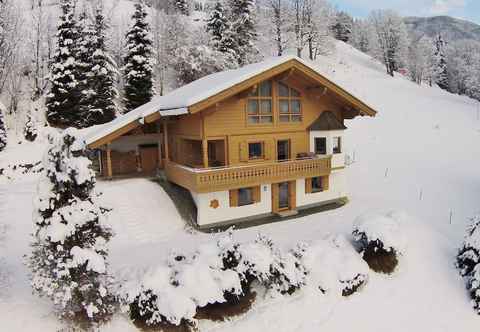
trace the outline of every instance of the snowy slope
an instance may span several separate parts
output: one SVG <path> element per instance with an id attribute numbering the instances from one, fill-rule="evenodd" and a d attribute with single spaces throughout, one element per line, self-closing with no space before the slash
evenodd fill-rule
<path id="1" fill-rule="evenodd" d="M 223 324 L 201 323 L 201 331 L 354 331 L 476 331 L 480 326 L 480 320 L 471 308 L 464 284 L 453 266 L 456 248 L 460 246 L 467 219 L 479 210 L 478 199 L 480 192 L 480 144 L 480 123 L 477 103 L 470 99 L 446 93 L 436 88 L 420 87 L 401 77 L 391 78 L 386 75 L 382 66 L 365 55 L 342 43 L 337 43 L 337 54 L 317 60 L 318 69 L 380 111 L 377 117 L 357 119 L 348 122 L 346 147 L 353 163 L 347 170 L 351 193 L 349 204 L 340 209 L 286 222 L 237 231 L 236 237 L 242 240 L 252 239 L 260 232 L 270 235 L 281 245 L 289 247 L 300 241 L 310 241 L 326 237 L 329 233 L 350 235 L 355 217 L 368 212 L 402 211 L 402 227 L 408 239 L 408 246 L 397 273 L 389 278 L 371 273 L 369 284 L 352 298 L 323 297 L 306 292 L 287 298 L 258 300 L 251 311 L 241 318 Z M 110 219 L 118 236 L 113 240 L 111 254 L 112 267 L 120 279 L 159 262 L 172 250 L 192 250 L 201 243 L 213 240 L 211 235 L 187 231 L 168 198 L 156 184 L 143 180 L 134 179 L 115 182 L 101 182 L 98 187 L 106 205 L 114 209 Z M 0 320 L 5 331 L 51 331 L 60 325 L 49 311 L 49 304 L 31 296 L 22 259 L 28 248 L 35 178 L 19 176 L 13 180 L 0 179 L 0 222 L 8 225 L 6 245 L 0 249 L 11 277 L 0 293 Z M 10 146 L 5 154 L 0 155 L 2 164 L 39 158 L 41 144 Z M 103 331 L 138 331 L 122 316 L 118 316 Z"/>

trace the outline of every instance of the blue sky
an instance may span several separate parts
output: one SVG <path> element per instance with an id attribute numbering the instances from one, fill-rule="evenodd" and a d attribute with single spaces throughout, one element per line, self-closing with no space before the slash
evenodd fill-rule
<path id="1" fill-rule="evenodd" d="M 348 12 L 355 17 L 365 17 L 373 9 L 393 9 L 406 16 L 423 16 L 448 15 L 472 21 L 476 23 L 480 24 L 480 0 L 329 0 L 340 9 Z"/>

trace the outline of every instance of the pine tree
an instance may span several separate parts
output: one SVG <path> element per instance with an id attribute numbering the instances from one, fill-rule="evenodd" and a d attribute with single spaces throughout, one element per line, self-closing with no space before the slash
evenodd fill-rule
<path id="1" fill-rule="evenodd" d="M 211 33 L 214 43 L 218 49 L 225 34 L 229 27 L 228 22 L 227 16 L 225 14 L 225 10 L 221 2 L 217 1 L 207 21 L 206 28 L 207 32 Z"/>
<path id="2" fill-rule="evenodd" d="M 242 66 L 253 62 L 259 58 L 259 52 L 255 45 L 258 36 L 256 30 L 256 25 L 254 16 L 255 8 L 254 0 L 230 0 L 230 13 L 231 31 L 233 39 L 233 42 L 231 46 L 234 50 L 238 58 L 238 64 Z"/>
<path id="3" fill-rule="evenodd" d="M 143 2 L 135 4 L 135 12 L 131 19 L 135 22 L 126 35 L 127 43 L 127 53 L 124 59 L 125 64 L 124 68 L 125 90 L 125 104 L 127 112 L 132 110 L 150 101 L 154 94 L 153 85 L 153 41 L 150 32 L 150 27 L 146 20 L 147 14 L 145 4 Z"/>
<path id="4" fill-rule="evenodd" d="M 4 109 L 1 103 L 0 104 L 0 151 L 4 150 L 7 144 L 7 133 L 5 124 L 4 115 L 3 113 Z"/>
<path id="5" fill-rule="evenodd" d="M 79 16 L 78 29 L 79 34 L 77 55 L 78 61 L 78 65 L 81 69 L 77 75 L 78 87 L 80 98 L 78 104 L 78 110 L 81 115 L 77 127 L 81 128 L 88 127 L 87 116 L 89 113 L 92 106 L 91 105 L 94 99 L 95 92 L 92 87 L 88 78 L 91 74 L 93 66 L 92 59 L 93 52 L 95 51 L 94 38 L 94 31 L 85 9 Z"/>
<path id="6" fill-rule="evenodd" d="M 38 186 L 38 196 L 36 200 L 37 211 L 34 217 L 34 238 L 28 263 L 32 274 L 32 286 L 35 292 L 52 300 L 60 316 L 92 324 L 107 320 L 113 312 L 116 300 L 111 291 L 112 280 L 107 271 L 108 242 L 113 234 L 104 222 L 104 210 L 99 207 L 94 189 L 95 185 L 95 174 L 90 168 L 91 164 L 78 130 L 70 128 L 61 133 L 49 138 L 49 145 L 43 161 L 44 172 Z"/>
<path id="7" fill-rule="evenodd" d="M 107 24 L 103 12 L 102 7 L 98 6 L 95 11 L 95 19 L 92 31 L 92 51 L 90 54 L 89 62 L 91 65 L 87 74 L 87 80 L 88 92 L 85 96 L 88 100 L 88 109 L 84 114 L 85 127 L 106 123 L 112 121 L 116 115 L 116 106 L 114 101 L 118 94 L 115 85 L 116 80 L 118 73 L 116 64 L 112 57 L 108 54 L 106 44 L 106 36 Z"/>
<path id="8" fill-rule="evenodd" d="M 435 82 L 441 89 L 448 90 L 449 86 L 448 74 L 446 57 L 445 52 L 445 43 L 441 35 L 438 35 L 434 42 L 435 44 L 435 52 L 434 54 L 436 66 L 435 75 Z"/>
<path id="9" fill-rule="evenodd" d="M 27 141 L 33 142 L 37 138 L 38 134 L 36 125 L 32 118 L 31 114 L 29 113 L 27 116 L 24 129 L 24 136 Z"/>
<path id="10" fill-rule="evenodd" d="M 348 42 L 350 39 L 352 33 L 353 25 L 353 19 L 346 13 L 344 12 L 340 12 L 336 15 L 334 23 L 332 27 L 332 30 L 336 39 L 344 42 Z"/>
<path id="11" fill-rule="evenodd" d="M 79 37 L 77 23 L 74 16 L 74 4 L 73 0 L 61 0 L 60 4 L 62 12 L 59 19 L 57 38 L 57 49 L 53 58 L 50 76 L 51 88 L 46 100 L 47 112 L 47 119 L 51 125 L 60 127 L 77 126 L 80 121 L 81 117 L 78 106 L 80 98 L 79 82 L 77 78 L 81 70 L 77 56 L 77 44 Z"/>

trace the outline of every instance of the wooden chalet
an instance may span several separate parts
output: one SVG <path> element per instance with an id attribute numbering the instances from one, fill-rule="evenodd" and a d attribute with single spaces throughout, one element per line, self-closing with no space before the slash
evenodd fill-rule
<path id="1" fill-rule="evenodd" d="M 261 216 L 274 214 L 289 215 L 301 209 L 324 204 L 346 197 L 344 141 L 345 119 L 352 119 L 358 116 L 375 116 L 375 110 L 321 74 L 305 61 L 293 56 L 286 56 L 271 59 L 235 70 L 213 74 L 178 89 L 165 96 L 156 97 L 149 103 L 89 132 L 86 137 L 87 145 L 101 151 L 101 176 L 108 177 L 138 175 L 150 175 L 163 172 L 168 180 L 189 190 L 197 207 L 197 225 L 202 226 L 223 223 L 237 223 Z"/>

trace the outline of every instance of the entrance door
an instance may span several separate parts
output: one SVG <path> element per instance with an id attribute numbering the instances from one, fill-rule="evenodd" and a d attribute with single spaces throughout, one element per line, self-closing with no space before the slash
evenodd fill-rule
<path id="1" fill-rule="evenodd" d="M 280 161 L 284 161 L 290 159 L 290 141 L 288 140 L 281 140 L 277 141 L 277 160 Z"/>
<path id="2" fill-rule="evenodd" d="M 142 172 L 147 173 L 153 173 L 157 170 L 158 166 L 158 164 L 159 150 L 158 145 L 146 145 L 144 146 L 140 146 L 140 156 Z"/>
<path id="3" fill-rule="evenodd" d="M 279 210 L 288 210 L 290 207 L 290 186 L 289 182 L 278 183 L 279 190 L 278 195 L 278 204 Z"/>

